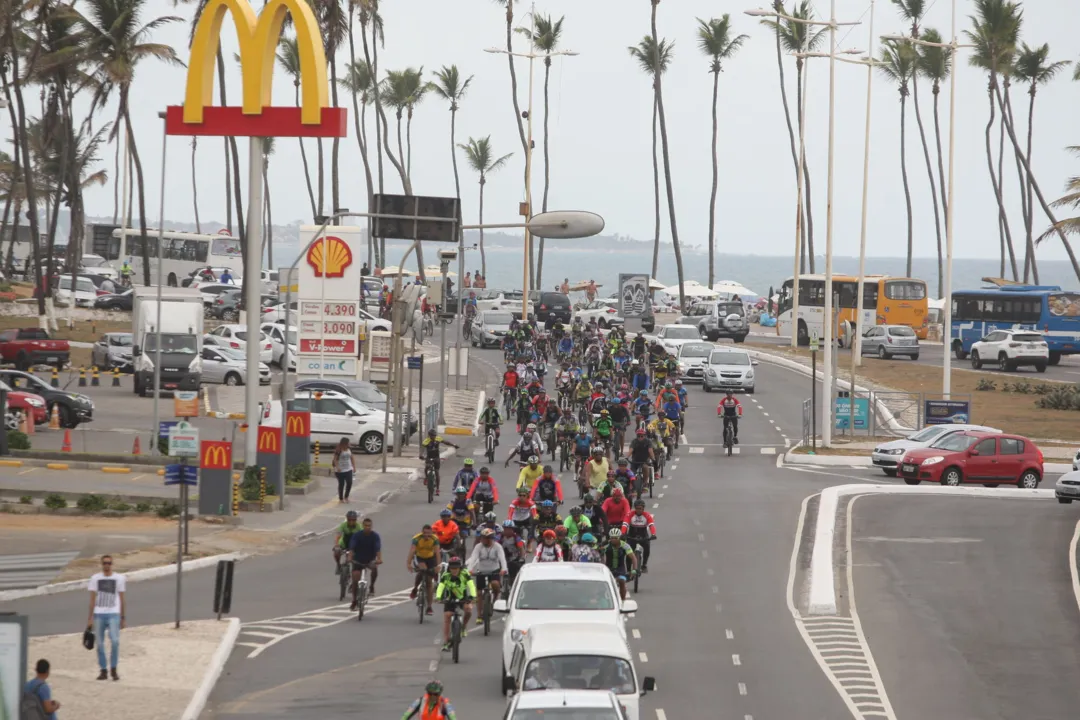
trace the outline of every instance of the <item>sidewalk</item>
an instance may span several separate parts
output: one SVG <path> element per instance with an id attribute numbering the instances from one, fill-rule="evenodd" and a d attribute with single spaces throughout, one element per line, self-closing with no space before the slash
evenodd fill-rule
<path id="1" fill-rule="evenodd" d="M 49 682 L 53 698 L 62 703 L 57 715 L 65 720 L 176 720 L 180 718 L 197 718 L 205 703 L 204 687 L 208 691 L 220 670 L 217 658 L 227 658 L 235 641 L 239 621 L 219 620 L 185 621 L 177 631 L 171 624 L 127 628 L 121 632 L 119 672 L 120 681 L 97 681 L 97 651 L 86 651 L 81 644 L 81 633 L 33 637 L 29 638 L 28 663 L 31 678 L 35 661 L 41 658 L 49 660 L 51 667 Z M 81 622 L 80 618 L 72 618 L 73 625 Z"/>

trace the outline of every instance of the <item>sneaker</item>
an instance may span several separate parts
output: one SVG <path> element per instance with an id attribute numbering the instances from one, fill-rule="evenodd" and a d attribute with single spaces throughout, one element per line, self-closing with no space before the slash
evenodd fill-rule
<path id="1" fill-rule="evenodd" d="M 444 643 L 442 646 L 442 651 L 445 652 L 449 652 L 451 649 L 451 644 L 449 643 Z"/>
<path id="2" fill-rule="evenodd" d="M 740 444 L 739 443 L 739 441 L 737 437 L 733 439 L 733 443 L 736 445 Z"/>
<path id="3" fill-rule="evenodd" d="M 467 627 L 463 626 L 461 631 L 461 635 L 462 639 L 466 638 L 468 636 L 468 632 Z"/>
<path id="4" fill-rule="evenodd" d="M 350 606 L 350 611 L 356 611 L 358 608 L 358 602 L 355 600 L 353 600 Z"/>
<path id="5" fill-rule="evenodd" d="M 418 594 L 418 590 L 415 588 L 411 591 L 410 595 L 410 599 L 414 600 L 417 598 Z"/>
<path id="6" fill-rule="evenodd" d="M 117 672 L 116 668 L 112 668 L 111 671 L 111 676 L 112 680 L 117 681 L 120 679 L 117 673 Z"/>
<path id="7" fill-rule="evenodd" d="M 368 598 L 373 598 L 376 594 L 376 593 L 374 585 L 372 585 L 368 591 Z"/>
<path id="8" fill-rule="evenodd" d="M 97 680 L 104 680 L 108 679 L 108 671 L 105 669 L 101 669 L 97 678 Z"/>
<path id="9" fill-rule="evenodd" d="M 429 606 L 429 607 L 426 608 L 426 612 L 425 614 L 429 616 L 434 614 L 433 613 L 433 608 Z"/>
<path id="10" fill-rule="evenodd" d="M 476 625 L 481 626 L 479 625 L 483 625 L 483 619 L 482 617 L 478 617 L 476 620 Z"/>

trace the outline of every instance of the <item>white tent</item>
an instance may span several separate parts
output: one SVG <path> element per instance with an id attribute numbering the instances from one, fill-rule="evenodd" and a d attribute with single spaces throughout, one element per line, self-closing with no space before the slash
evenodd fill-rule
<path id="1" fill-rule="evenodd" d="M 666 286 L 654 278 L 650 278 L 648 286 L 650 290 L 664 290 Z"/>
<path id="2" fill-rule="evenodd" d="M 737 281 L 727 280 L 722 280 L 713 284 L 712 289 L 720 293 L 732 295 L 738 294 L 742 300 L 746 300 L 757 299 L 759 295 Z"/>
<path id="3" fill-rule="evenodd" d="M 442 277 L 441 266 L 439 265 L 430 265 L 425 267 L 425 274 L 429 277 L 437 278 Z M 446 274 L 450 277 L 457 277 L 457 273 L 451 270 Z"/>
<path id="4" fill-rule="evenodd" d="M 720 294 L 716 291 L 711 289 L 695 280 L 692 280 L 683 282 L 683 293 L 688 297 L 714 297 Z M 675 297 L 679 296 L 679 285 L 675 284 L 664 288 L 664 292 Z"/>

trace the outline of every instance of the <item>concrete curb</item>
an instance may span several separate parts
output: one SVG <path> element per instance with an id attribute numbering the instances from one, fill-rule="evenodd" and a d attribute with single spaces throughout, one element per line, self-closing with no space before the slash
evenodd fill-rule
<path id="1" fill-rule="evenodd" d="M 34 588 L 4 591 L 0 591 L 0 602 L 4 602 L 26 598 L 50 595 L 77 590 L 84 590 L 87 586 L 87 580 L 76 580 L 46 585 Z M 233 560 L 238 562 L 250 557 L 250 553 L 233 552 L 201 558 L 185 562 L 183 566 L 183 573 L 213 566 L 220 560 Z M 125 577 L 128 582 L 135 582 L 160 578 L 175 574 L 175 564 L 169 564 L 125 573 Z"/>
<path id="2" fill-rule="evenodd" d="M 801 453 L 793 453 L 794 448 L 784 454 L 784 464 L 789 465 L 828 467 L 868 468 L 875 468 L 871 457 L 853 456 L 819 455 L 809 455 Z M 1062 474 L 1073 471 L 1070 463 L 1047 463 L 1043 465 L 1044 474 L 1057 473 Z"/>
<path id="3" fill-rule="evenodd" d="M 238 617 L 232 617 L 228 619 L 229 626 L 213 655 L 200 684 L 182 715 L 180 720 L 198 720 L 204 709 L 211 693 L 221 675 L 238 638 L 241 624 Z"/>
<path id="4" fill-rule="evenodd" d="M 809 573 L 808 611 L 812 615 L 835 615 L 837 611 L 836 589 L 834 579 L 834 547 L 836 531 L 836 521 L 840 498 L 852 495 L 881 494 L 912 495 L 939 495 L 994 498 L 1002 500 L 1015 499 L 1048 499 L 1054 497 L 1054 491 L 1049 489 L 1010 489 L 966 487 L 848 484 L 825 488 L 820 495 Z"/>

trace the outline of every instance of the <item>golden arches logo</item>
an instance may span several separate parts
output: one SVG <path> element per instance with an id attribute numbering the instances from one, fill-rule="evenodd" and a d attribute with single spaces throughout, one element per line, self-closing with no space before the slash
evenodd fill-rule
<path id="1" fill-rule="evenodd" d="M 286 434 L 289 437 L 306 437 L 310 434 L 309 429 L 309 423 L 310 413 L 296 413 L 290 412 L 287 417 Z"/>
<path id="2" fill-rule="evenodd" d="M 280 431 L 275 428 L 268 428 L 260 427 L 258 434 L 257 451 L 275 454 L 280 453 L 279 439 Z"/>
<path id="3" fill-rule="evenodd" d="M 208 442 L 203 444 L 201 461 L 200 466 L 203 469 L 229 469 L 229 458 L 228 443 L 216 443 Z"/>
<path id="4" fill-rule="evenodd" d="M 352 251 L 347 242 L 337 236 L 328 236 L 323 240 L 317 241 L 310 247 L 306 255 L 306 260 L 313 269 L 316 277 L 337 278 L 343 277 L 345 270 L 353 263 L 353 256 Z"/>

